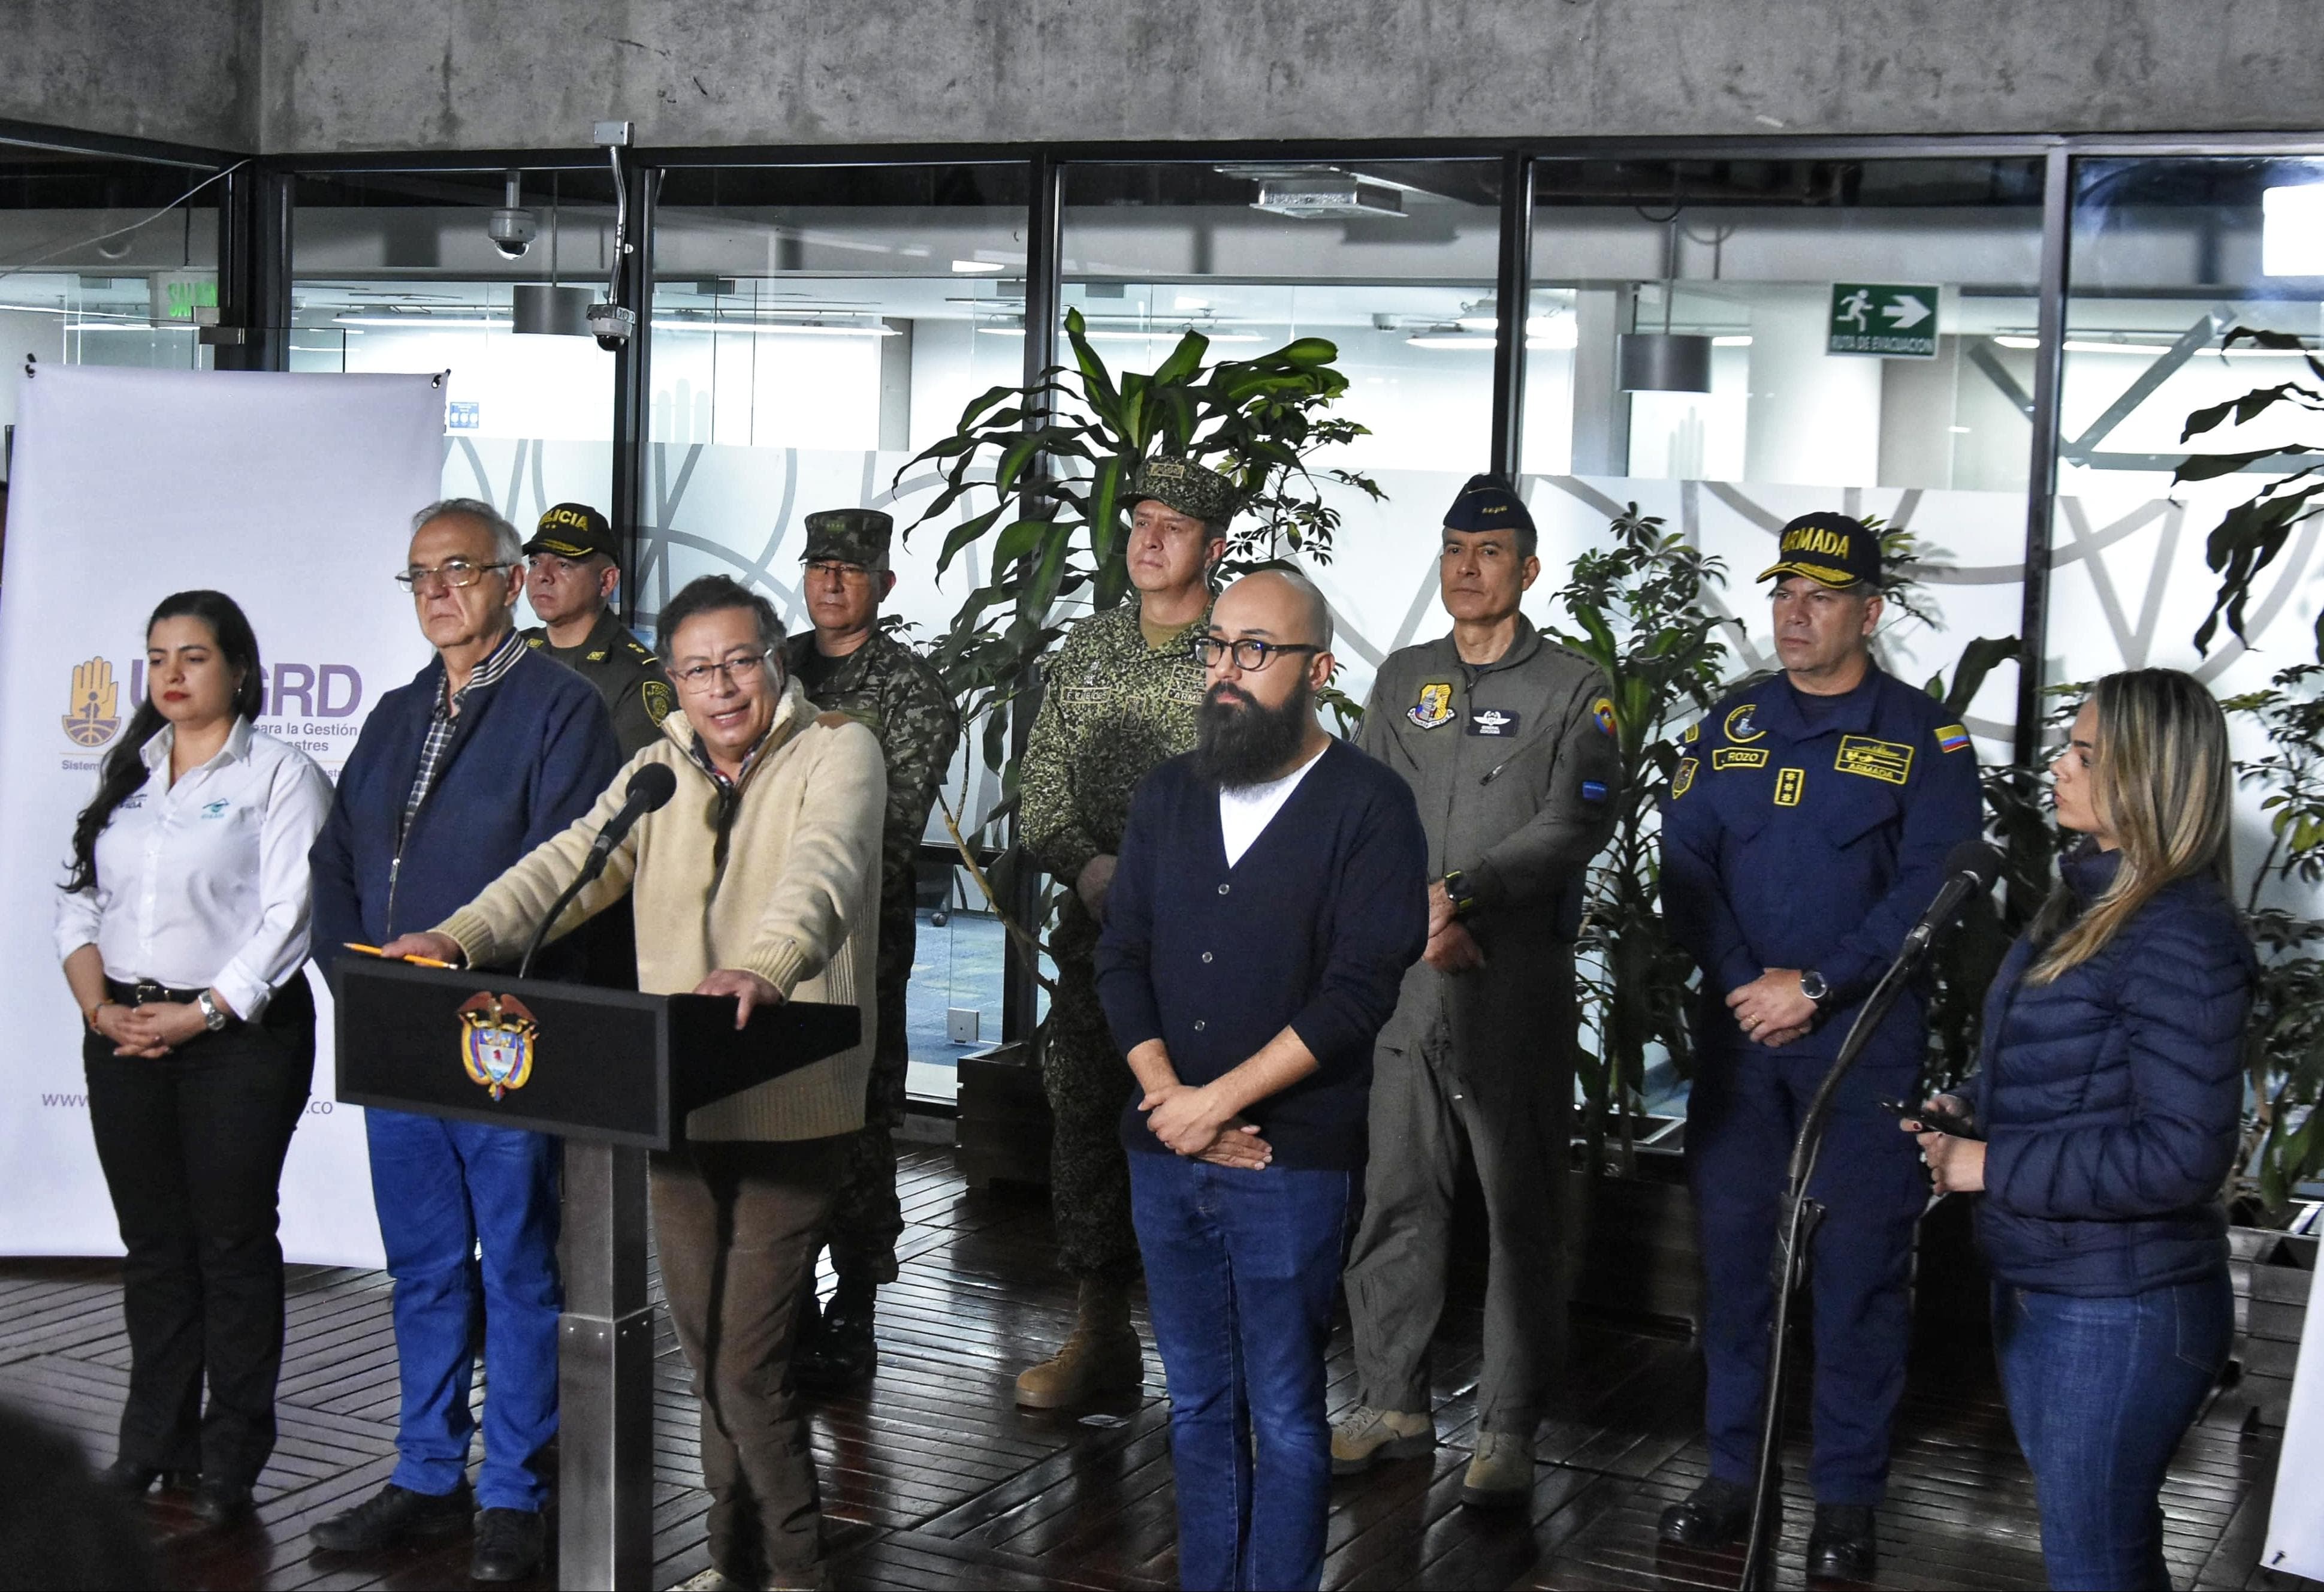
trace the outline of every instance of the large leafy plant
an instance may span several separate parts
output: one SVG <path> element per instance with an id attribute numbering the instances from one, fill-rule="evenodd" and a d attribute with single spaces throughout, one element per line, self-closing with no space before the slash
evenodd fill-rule
<path id="1" fill-rule="evenodd" d="M 1368 434 L 1365 427 L 1331 412 L 1349 387 L 1333 342 L 1306 337 L 1250 359 L 1208 363 L 1209 339 L 1189 330 L 1152 373 L 1111 372 L 1093 347 L 1077 310 L 1064 321 L 1072 362 L 1049 367 L 1030 387 L 997 386 L 966 405 L 956 430 L 903 466 L 897 479 L 932 463 L 945 483 L 905 535 L 990 495 L 991 503 L 946 530 L 936 566 L 940 578 L 973 548 L 982 551 L 984 574 L 928 653 L 966 722 L 981 724 L 985 763 L 1010 773 L 1010 727 L 1038 661 L 1058 639 L 1070 599 L 1102 612 L 1127 597 L 1128 495 L 1139 465 L 1158 456 L 1187 458 L 1228 476 L 1240 488 L 1247 510 L 1236 522 L 1222 578 L 1291 555 L 1328 564 L 1341 516 L 1322 494 L 1325 481 L 1382 498 L 1378 484 L 1356 471 L 1312 466 L 1316 451 Z"/>
<path id="2" fill-rule="evenodd" d="M 1661 1046 L 1683 1068 L 1691 1053 L 1688 1023 L 1690 957 L 1672 940 L 1659 904 L 1659 810 L 1677 768 L 1676 728 L 1712 702 L 1729 653 L 1705 597 L 1725 582 L 1724 567 L 1632 504 L 1609 523 L 1609 545 L 1582 553 L 1553 601 L 1572 621 L 1572 631 L 1551 628 L 1555 638 L 1596 662 L 1607 679 L 1621 766 L 1613 839 L 1589 868 L 1578 961 L 1583 1041 L 1577 1051 L 1587 1166 L 1629 1171 L 1649 1049 Z"/>
<path id="3" fill-rule="evenodd" d="M 2324 616 L 2319 616 L 2316 662 L 2277 671 L 2265 689 L 2228 700 L 2227 709 L 2256 724 L 2266 736 L 2266 753 L 2236 764 L 2240 782 L 2257 791 L 2272 832 L 2269 848 L 2249 876 L 2243 905 L 2261 956 L 2261 974 L 2245 1042 L 2248 1095 L 2242 1150 L 2229 1190 L 2245 1214 L 2273 1226 L 2287 1217 L 2301 1185 L 2324 1174 L 2324 1127 L 2316 1106 L 2324 1089 L 2324 922 L 2266 900 L 2271 884 L 2324 885 Z M 2211 607 L 2194 637 L 2198 651 L 2208 651 L 2222 619 L 2240 641 L 2255 581 L 2284 551 L 2295 529 L 2324 511 L 2324 466 L 2310 464 L 2280 471 L 2224 514 L 2207 540 L 2207 562 L 2220 579 Z M 2287 412 L 2299 416 L 2324 412 L 2324 365 L 2301 338 L 2286 333 L 2238 327 L 2223 335 L 2222 348 L 2242 343 L 2301 355 L 2309 379 L 2284 381 L 2190 413 L 2181 440 Z M 2175 472 L 2174 484 L 2218 479 L 2273 460 L 2314 454 L 2316 447 L 2298 442 L 2189 457 Z"/>

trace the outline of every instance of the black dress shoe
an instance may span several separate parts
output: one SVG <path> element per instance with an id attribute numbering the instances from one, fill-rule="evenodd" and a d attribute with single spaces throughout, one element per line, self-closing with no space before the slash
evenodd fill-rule
<path id="1" fill-rule="evenodd" d="M 811 1341 L 805 1343 L 793 1357 L 793 1374 L 798 1387 L 825 1393 L 851 1389 L 868 1380 L 877 1366 L 878 1356 L 874 1325 L 876 1290 L 856 1290 L 843 1284 L 828 1309 L 822 1313 Z"/>
<path id="2" fill-rule="evenodd" d="M 201 1478 L 198 1471 L 166 1469 L 126 1460 L 116 1460 L 100 1472 L 98 1479 L 104 1486 L 130 1496 L 141 1496 L 148 1493 L 158 1479 L 167 1491 L 189 1491 L 199 1486 Z"/>
<path id="3" fill-rule="evenodd" d="M 473 1493 L 465 1479 L 452 1493 L 441 1495 L 422 1495 L 389 1483 L 366 1501 L 314 1526 L 309 1538 L 315 1546 L 332 1552 L 372 1552 L 410 1537 L 450 1534 L 470 1524 L 475 1510 Z"/>
<path id="4" fill-rule="evenodd" d="M 1749 1534 L 1753 1488 L 1749 1485 L 1728 1481 L 1713 1476 L 1681 1503 L 1666 1508 L 1660 1518 L 1659 1534 L 1662 1541 L 1692 1549 L 1712 1549 L 1744 1541 Z"/>
<path id="5" fill-rule="evenodd" d="M 1875 1510 L 1871 1506 L 1818 1504 L 1805 1557 L 1810 1576 L 1857 1582 L 1869 1582 L 1877 1572 L 1877 1554 Z"/>
<path id="6" fill-rule="evenodd" d="M 235 1524 L 251 1514 L 254 1506 L 252 1490 L 249 1486 L 217 1480 L 204 1480 L 195 1491 L 189 1505 L 190 1512 L 205 1524 L 214 1528 L 221 1528 Z"/>
<path id="7" fill-rule="evenodd" d="M 542 1568 L 545 1553 L 545 1529 L 540 1513 L 504 1508 L 487 1508 L 477 1517 L 470 1574 L 478 1582 L 503 1583 L 528 1578 Z"/>

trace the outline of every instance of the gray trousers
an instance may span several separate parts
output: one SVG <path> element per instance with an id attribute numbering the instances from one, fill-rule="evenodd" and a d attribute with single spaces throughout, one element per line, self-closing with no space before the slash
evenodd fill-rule
<path id="1" fill-rule="evenodd" d="M 1528 1055 L 1469 1056 L 1459 1072 L 1443 1047 L 1378 1048 L 1370 1107 L 1370 1145 L 1362 1214 L 1345 1276 L 1361 1402 L 1368 1406 L 1413 1413 L 1432 1409 L 1429 1346 L 1443 1307 L 1455 1183 L 1464 1151 L 1475 1162 L 1489 1217 L 1489 1258 L 1477 1402 L 1480 1430 L 1531 1435 L 1540 1415 L 1545 1385 L 1563 1368 L 1568 1278 L 1564 1236 L 1572 1081 L 1564 1047 L 1554 1044 L 1546 1023 L 1534 1030 Z"/>

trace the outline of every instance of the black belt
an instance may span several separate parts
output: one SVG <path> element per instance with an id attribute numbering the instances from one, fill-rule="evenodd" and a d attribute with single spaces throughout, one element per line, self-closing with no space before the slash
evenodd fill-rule
<path id="1" fill-rule="evenodd" d="M 133 1007 L 161 1003 L 196 1004 L 203 990 L 180 990 L 169 988 L 151 980 L 141 980 L 132 984 L 108 977 L 105 980 L 107 995 L 114 1002 Z"/>

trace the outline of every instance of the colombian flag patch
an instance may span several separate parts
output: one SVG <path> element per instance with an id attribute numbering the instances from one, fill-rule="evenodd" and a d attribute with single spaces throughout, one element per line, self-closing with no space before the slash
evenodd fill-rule
<path id="1" fill-rule="evenodd" d="M 1938 727 L 1935 732 L 1941 752 L 1948 754 L 1969 748 L 1970 745 L 1970 739 L 1963 725 L 1956 724 Z"/>

